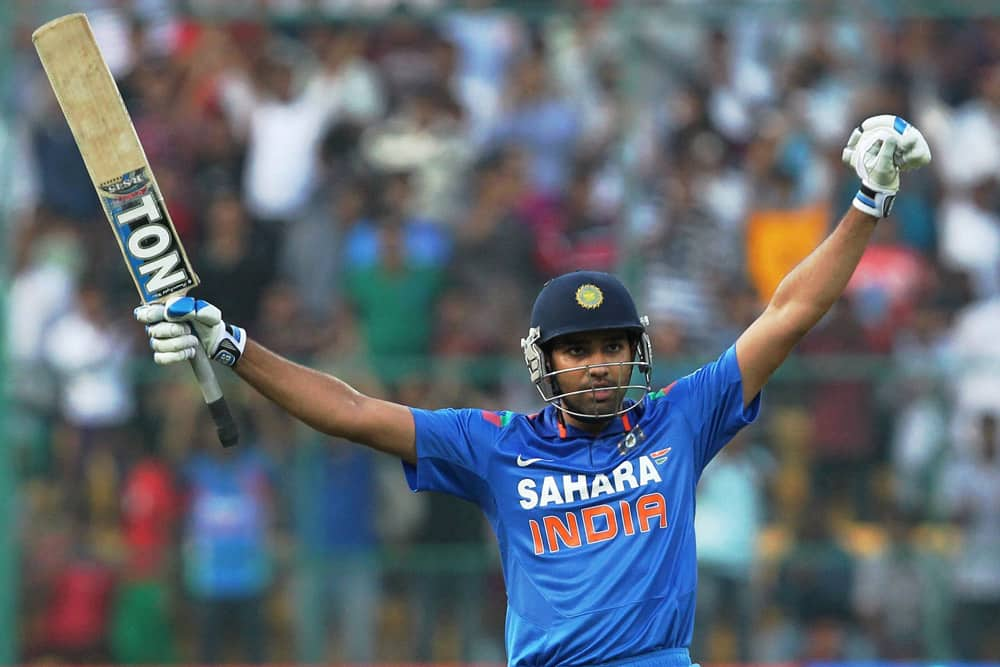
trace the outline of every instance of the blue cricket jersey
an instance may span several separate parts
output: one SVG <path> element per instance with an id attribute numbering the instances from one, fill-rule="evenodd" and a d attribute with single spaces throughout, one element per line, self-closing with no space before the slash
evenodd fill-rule
<path id="1" fill-rule="evenodd" d="M 447 492 L 476 503 L 486 514 L 498 538 L 507 593 L 506 647 L 509 665 L 687 664 L 695 611 L 696 561 L 694 525 L 695 487 L 703 468 L 737 431 L 757 417 L 760 397 L 744 410 L 741 382 L 734 345 L 716 361 L 644 398 L 641 405 L 612 422 L 596 437 L 564 424 L 553 405 L 533 416 L 468 409 L 431 411 L 414 410 L 418 464 L 403 464 L 411 489 Z"/>

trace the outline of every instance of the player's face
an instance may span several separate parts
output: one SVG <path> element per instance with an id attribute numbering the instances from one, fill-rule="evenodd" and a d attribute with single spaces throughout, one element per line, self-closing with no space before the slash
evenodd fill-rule
<path id="1" fill-rule="evenodd" d="M 611 330 L 567 335 L 554 340 L 550 350 L 552 370 L 574 369 L 556 376 L 561 392 L 584 392 L 562 398 L 565 408 L 581 414 L 606 414 L 614 412 L 624 398 L 626 390 L 620 387 L 628 384 L 633 367 L 626 363 L 633 361 L 634 353 L 627 332 L 623 330 Z"/>

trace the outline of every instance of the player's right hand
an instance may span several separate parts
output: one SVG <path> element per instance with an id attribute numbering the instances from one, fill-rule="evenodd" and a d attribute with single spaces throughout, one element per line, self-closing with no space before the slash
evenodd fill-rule
<path id="1" fill-rule="evenodd" d="M 133 314 L 137 320 L 145 324 L 156 363 L 163 365 L 189 360 L 195 356 L 198 344 L 202 346 L 209 358 L 230 367 L 237 363 L 245 348 L 247 338 L 244 329 L 225 323 L 219 308 L 205 301 L 186 296 L 169 299 L 164 303 L 145 304 L 136 308 Z"/>

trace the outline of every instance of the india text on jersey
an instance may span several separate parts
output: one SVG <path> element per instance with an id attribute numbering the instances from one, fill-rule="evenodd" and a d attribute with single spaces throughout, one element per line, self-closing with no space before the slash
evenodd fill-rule
<path id="1" fill-rule="evenodd" d="M 630 536 L 638 532 L 649 532 L 653 527 L 667 528 L 666 502 L 662 494 L 652 491 L 639 497 L 633 502 L 623 499 L 567 511 L 556 512 L 528 522 L 536 555 L 558 552 L 563 546 L 571 549 L 612 539 L 620 534 Z M 655 464 L 665 462 L 667 450 L 661 450 L 656 460 L 645 454 L 634 461 L 624 461 L 609 474 L 546 475 L 542 478 L 540 493 L 536 480 L 528 478 L 521 479 L 517 485 L 521 506 L 526 510 L 553 505 L 563 505 L 618 494 L 663 481 Z"/>

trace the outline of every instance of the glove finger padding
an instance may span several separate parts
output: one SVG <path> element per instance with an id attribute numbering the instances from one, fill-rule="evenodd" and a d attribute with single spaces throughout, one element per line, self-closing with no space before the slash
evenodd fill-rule
<path id="1" fill-rule="evenodd" d="M 165 321 L 165 309 L 163 304 L 157 303 L 141 305 L 135 308 L 133 312 L 135 319 L 144 324 L 152 324 Z"/>
<path id="2" fill-rule="evenodd" d="M 167 365 L 180 362 L 188 361 L 196 356 L 196 348 L 186 348 L 182 350 L 174 352 L 154 352 L 153 358 L 155 363 L 159 365 Z"/>
<path id="3" fill-rule="evenodd" d="M 156 352 L 176 352 L 188 349 L 195 350 L 200 343 L 199 338 L 189 333 L 184 335 L 167 338 L 150 338 L 150 347 Z"/>
<path id="4" fill-rule="evenodd" d="M 862 129 L 855 127 L 842 153 L 842 161 L 849 166 L 853 166 L 853 162 L 852 162 L 855 151 L 862 134 Z"/>
<path id="5" fill-rule="evenodd" d="M 906 121 L 894 115 L 888 114 L 882 114 L 866 118 L 860 126 L 861 130 L 866 131 L 881 128 L 893 129 L 897 123 L 897 119 L 903 123 L 903 127 L 899 131 L 901 134 L 904 128 L 909 125 Z"/>
<path id="6" fill-rule="evenodd" d="M 135 309 L 135 316 L 139 321 L 154 322 L 146 326 L 150 347 L 154 350 L 153 359 L 159 365 L 166 365 L 186 361 L 195 357 L 197 348 L 201 344 L 197 336 L 192 333 L 189 324 L 162 321 L 166 310 L 162 304 L 149 304 Z"/>
<path id="7" fill-rule="evenodd" d="M 191 334 L 190 326 L 186 324 L 169 322 L 161 322 L 146 326 L 147 333 L 151 338 L 162 339 L 167 339 L 174 338 Z"/>
<path id="8" fill-rule="evenodd" d="M 897 164 L 901 170 L 908 171 L 916 169 L 926 165 L 931 161 L 931 150 L 921 132 L 911 125 L 900 138 L 900 149 L 897 153 Z"/>
<path id="9" fill-rule="evenodd" d="M 890 134 L 883 134 L 881 138 L 874 142 L 869 150 L 869 154 L 878 149 L 867 170 L 873 181 L 877 183 L 887 191 L 894 192 L 898 190 L 899 184 L 899 170 L 896 164 L 895 155 L 897 147 L 897 139 Z"/>

